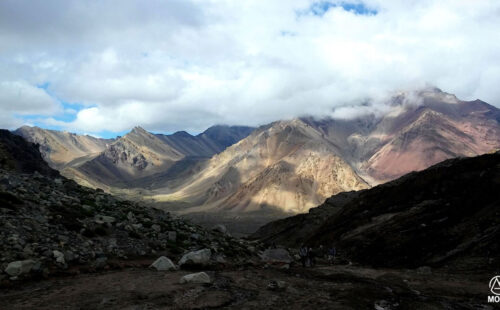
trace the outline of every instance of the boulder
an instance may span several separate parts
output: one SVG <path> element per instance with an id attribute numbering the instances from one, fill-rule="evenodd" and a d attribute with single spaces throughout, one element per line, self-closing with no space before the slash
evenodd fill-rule
<path id="1" fill-rule="evenodd" d="M 206 265 L 210 262 L 211 254 L 211 250 L 209 249 L 203 249 L 198 251 L 190 252 L 188 253 L 183 256 L 182 257 L 179 262 L 179 266 L 186 265 L 184 264 L 195 265 Z"/>
<path id="2" fill-rule="evenodd" d="M 283 290 L 287 288 L 288 284 L 287 282 L 279 280 L 271 280 L 268 285 L 267 288 L 269 290 L 274 290 L 272 291 L 279 290 Z"/>
<path id="3" fill-rule="evenodd" d="M 210 283 L 211 281 L 210 277 L 207 273 L 203 272 L 198 272 L 200 273 L 189 274 L 184 276 L 180 279 L 180 283 L 182 284 L 187 283 Z"/>
<path id="4" fill-rule="evenodd" d="M 54 250 L 52 253 L 54 257 L 55 258 L 57 263 L 65 264 L 65 258 L 63 253 L 57 250 Z"/>
<path id="5" fill-rule="evenodd" d="M 98 224 L 104 224 L 108 223 L 110 224 L 115 222 L 117 220 L 114 217 L 102 215 L 96 215 L 94 219 L 94 222 Z"/>
<path id="6" fill-rule="evenodd" d="M 168 234 L 168 240 L 171 241 L 175 242 L 176 240 L 177 235 L 176 231 L 169 231 Z"/>
<path id="7" fill-rule="evenodd" d="M 214 231 L 215 231 L 225 234 L 227 233 L 227 227 L 226 229 L 225 225 L 219 224 L 217 225 L 216 225 L 211 229 Z"/>
<path id="8" fill-rule="evenodd" d="M 173 262 L 168 258 L 164 256 L 161 256 L 150 265 L 150 268 L 154 268 L 159 271 L 163 271 L 176 270 L 177 268 Z"/>
<path id="9" fill-rule="evenodd" d="M 276 248 L 278 249 L 268 249 L 266 250 L 260 255 L 263 262 L 269 263 L 288 264 L 292 262 L 293 262 L 293 258 L 292 258 L 287 250 L 280 248 Z"/>
<path id="10" fill-rule="evenodd" d="M 30 271 L 35 264 L 36 262 L 33 260 L 24 260 L 22 261 L 16 261 L 9 263 L 5 270 L 5 272 L 9 275 L 14 277 L 23 274 L 30 272 Z"/>

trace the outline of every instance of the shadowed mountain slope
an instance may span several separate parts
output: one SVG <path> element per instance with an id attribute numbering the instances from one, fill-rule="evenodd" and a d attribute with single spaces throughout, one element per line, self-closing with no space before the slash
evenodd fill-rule
<path id="1" fill-rule="evenodd" d="M 33 144 L 18 136 L 14 135 L 10 131 L 0 129 L 0 169 L 22 173 L 33 173 L 36 171 L 41 174 L 54 177 L 60 175 L 57 171 L 50 168 L 44 160 L 37 149 L 37 145 Z"/>
<path id="2" fill-rule="evenodd" d="M 363 264 L 381 267 L 405 267 L 413 268 L 424 265 L 440 267 L 446 264 L 458 269 L 496 269 L 500 260 L 500 248 L 497 241 L 500 237 L 500 196 L 498 192 L 500 185 L 500 152 L 470 158 L 464 158 L 447 160 L 423 171 L 409 174 L 396 180 L 365 191 L 346 193 L 331 197 L 323 205 L 310 210 L 309 214 L 303 214 L 267 224 L 256 232 L 252 237 L 265 241 L 297 246 L 303 242 L 316 245 L 322 244 L 327 245 L 335 244 L 340 251 L 353 260 Z"/>

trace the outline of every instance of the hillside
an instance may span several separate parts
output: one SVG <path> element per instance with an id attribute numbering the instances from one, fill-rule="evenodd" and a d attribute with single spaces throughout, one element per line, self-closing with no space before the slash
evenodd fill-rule
<path id="1" fill-rule="evenodd" d="M 192 216 L 208 212 L 219 215 L 223 213 L 230 220 L 236 213 L 280 216 L 291 213 L 301 213 L 321 203 L 332 194 L 366 188 L 392 180 L 412 171 L 419 171 L 445 159 L 464 156 L 474 156 L 500 149 L 500 110 L 479 100 L 463 101 L 436 88 L 427 88 L 419 91 L 395 93 L 386 103 L 372 103 L 380 111 L 361 115 L 349 119 L 304 117 L 299 119 L 278 121 L 258 128 L 243 127 L 214 126 L 195 136 L 183 131 L 168 135 L 150 133 L 140 127 L 108 144 L 99 153 L 85 153 L 82 143 L 68 143 L 73 140 L 51 138 L 70 135 L 76 141 L 95 138 L 28 128 L 18 129 L 31 141 L 42 141 L 40 148 L 45 158 L 65 175 L 84 185 L 112 192 L 154 199 L 162 207 Z M 94 151 L 107 141 L 96 139 Z M 65 157 L 65 164 L 54 164 L 55 159 Z M 76 145 L 80 146 L 79 151 L 60 151 L 73 149 Z"/>
<path id="2" fill-rule="evenodd" d="M 462 156 L 474 156 L 500 149 L 500 110 L 479 100 L 468 102 L 460 100 L 453 95 L 443 92 L 438 89 L 433 88 L 423 90 L 415 94 L 402 93 L 392 98 L 390 111 L 373 122 L 368 132 L 353 132 L 346 138 L 348 147 L 342 148 L 342 152 L 353 166 L 357 167 L 357 171 L 368 179 L 372 185 L 379 184 L 394 179 L 412 171 L 419 171 L 446 159 Z"/>
<path id="3" fill-rule="evenodd" d="M 124 266 L 128 261 L 144 259 L 150 263 L 159 256 L 166 255 L 172 258 L 180 258 L 181 254 L 205 248 L 214 249 L 219 257 L 224 257 L 225 263 L 236 262 L 251 255 L 244 242 L 215 231 L 209 231 L 172 216 L 166 212 L 114 197 L 101 191 L 83 187 L 59 175 L 57 171 L 50 168 L 42 158 L 36 146 L 5 130 L 0 131 L 0 286 L 14 285 L 21 280 L 31 278 L 45 278 L 55 275 L 104 270 Z M 216 264 L 215 257 L 209 257 L 211 264 Z"/>
<path id="4" fill-rule="evenodd" d="M 500 110 L 481 101 L 465 102 L 434 87 L 414 93 L 401 93 L 394 96 L 386 104 L 387 111 L 381 114 L 362 115 L 353 119 L 307 118 L 276 122 L 259 128 L 254 133 L 202 165 L 191 170 L 192 175 L 185 175 L 176 182 L 153 190 L 152 197 L 158 201 L 184 201 L 196 207 L 181 211 L 190 214 L 205 212 L 232 211 L 226 214 L 257 212 L 261 211 L 270 213 L 274 210 L 290 213 L 306 212 L 310 208 L 321 203 L 332 194 L 366 188 L 397 178 L 412 171 L 419 171 L 448 158 L 480 155 L 500 148 Z"/>
<path id="5" fill-rule="evenodd" d="M 202 206 L 189 211 L 225 210 L 239 212 L 263 211 L 275 209 L 292 213 L 302 212 L 321 202 L 331 193 L 338 193 L 346 190 L 366 188 L 367 184 L 359 178 L 349 165 L 335 154 L 335 148 L 321 137 L 318 132 L 299 119 L 291 121 L 281 121 L 259 128 L 246 138 L 210 159 L 201 170 L 190 177 L 172 193 L 163 194 L 161 189 L 157 190 L 155 198 L 159 200 L 177 199 Z"/>
<path id="6" fill-rule="evenodd" d="M 421 266 L 441 267 L 445 265 L 460 270 L 497 270 L 500 257 L 500 248 L 497 241 L 500 236 L 500 197 L 497 192 L 500 185 L 500 152 L 470 158 L 450 159 L 420 172 L 411 173 L 391 182 L 364 191 L 345 193 L 329 198 L 321 206 L 311 209 L 308 214 L 299 215 L 267 224 L 256 232 L 252 237 L 263 241 L 295 246 L 305 243 L 317 246 L 321 244 L 328 245 L 334 244 L 345 256 L 358 263 L 378 267 L 390 267 L 415 268 Z"/>
<path id="7" fill-rule="evenodd" d="M 153 186 L 158 182 L 163 184 L 176 176 L 188 167 L 194 166 L 206 159 L 245 137 L 254 129 L 250 127 L 217 125 L 210 128 L 195 137 L 185 132 L 177 132 L 171 135 L 153 134 L 140 127 L 136 127 L 126 135 L 115 140 L 108 140 L 62 132 L 24 126 L 14 132 L 22 136 L 29 141 L 40 144 L 40 151 L 45 159 L 55 168 L 61 171 L 63 175 L 75 180 L 81 184 L 92 187 L 99 187 L 108 190 L 114 188 L 143 187 L 147 188 Z"/>
<path id="8" fill-rule="evenodd" d="M 92 157 L 103 151 L 115 139 L 101 139 L 86 135 L 79 135 L 63 131 L 49 130 L 36 127 L 23 126 L 14 131 L 14 133 L 21 136 L 30 142 L 35 143 L 40 145 L 40 152 L 45 160 L 54 168 L 61 170 L 67 165 L 71 166 L 75 162 L 82 160 L 87 160 Z"/>

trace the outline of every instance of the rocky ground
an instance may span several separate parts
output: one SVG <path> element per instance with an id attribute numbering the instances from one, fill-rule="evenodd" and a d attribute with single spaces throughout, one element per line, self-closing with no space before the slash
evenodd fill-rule
<path id="1" fill-rule="evenodd" d="M 138 204 L 116 198 L 102 192 L 82 187 L 70 180 L 44 176 L 38 173 L 30 174 L 21 174 L 0 170 L 0 269 L 4 271 L 0 276 L 1 282 L 5 284 L 26 277 L 46 277 L 53 273 L 64 273 L 72 267 L 91 270 L 110 268 L 109 262 L 140 257 L 154 257 L 164 254 L 177 259 L 186 252 L 205 248 L 212 250 L 214 262 L 225 263 L 236 263 L 252 255 L 253 248 L 248 243 L 232 237 L 225 232 L 222 226 L 216 230 L 209 230 L 174 217 L 160 210 L 143 207 Z M 15 262 L 22 262 L 26 265 L 32 265 L 26 273 L 16 269 L 10 272 L 9 265 Z"/>
<path id="2" fill-rule="evenodd" d="M 496 304 L 487 304 L 488 284 L 497 269 L 498 196 L 495 190 L 500 178 L 498 161 L 500 154 L 484 156 L 476 160 L 451 161 L 440 167 L 454 166 L 453 176 L 461 176 L 461 187 L 441 186 L 441 195 L 452 202 L 438 209 L 437 201 L 428 199 L 426 195 L 439 195 L 437 190 L 426 192 L 427 184 L 437 185 L 448 180 L 439 167 L 428 170 L 426 179 L 417 179 L 414 175 L 370 191 L 343 194 L 329 200 L 335 207 L 323 207 L 304 215 L 270 225 L 260 230 L 261 240 L 250 241 L 232 237 L 221 224 L 208 229 L 173 216 L 167 212 L 118 198 L 100 191 L 79 186 L 48 167 L 34 146 L 0 129 L 0 309 L 196 309 L 219 308 L 264 309 L 302 309 L 307 308 L 330 309 L 494 309 Z M 331 235 L 331 229 L 324 223 L 338 223 L 332 229 L 343 229 L 349 225 L 357 225 L 363 229 L 352 228 L 364 239 L 354 244 L 350 234 L 337 230 L 339 255 L 336 264 L 331 266 L 322 261 L 314 268 L 298 267 L 296 247 L 292 245 L 302 240 L 314 244 Z M 445 259 L 433 264 L 403 266 L 397 259 L 412 262 L 399 252 L 421 243 L 412 243 L 411 236 L 418 241 L 422 234 L 401 230 L 401 225 L 417 227 L 436 240 L 433 244 L 442 245 L 447 233 L 465 238 L 458 251 L 449 251 L 447 246 L 427 252 L 433 254 L 446 254 Z M 415 216 L 410 216 L 412 203 L 404 204 L 408 192 L 397 189 L 415 186 L 424 189 L 418 199 L 428 203 L 419 207 Z M 369 252 L 369 242 L 360 242 L 378 236 L 390 240 L 398 235 L 405 236 L 404 242 L 384 244 Z M 433 222 L 428 219 L 443 219 L 443 215 L 435 210 L 452 211 L 454 206 L 460 207 L 452 219 Z M 397 217 L 384 217 L 388 206 L 401 213 L 400 221 L 376 221 L 381 218 L 389 220 Z M 381 223 L 389 223 L 399 231 L 384 237 L 384 229 L 371 230 Z M 340 226 L 338 216 L 352 210 L 359 210 Z M 358 209 L 372 204 L 370 217 Z M 262 240 L 279 245 L 274 249 L 267 248 Z M 381 261 L 391 262 L 392 266 L 374 264 Z M 470 199 L 459 198 L 461 193 L 469 193 Z M 473 238 L 468 238 L 465 232 L 473 232 Z M 389 203 L 395 198 L 399 199 L 397 204 Z M 317 236 L 318 231 L 323 231 L 325 236 Z M 456 268 L 465 262 L 466 268 Z"/>
<path id="3" fill-rule="evenodd" d="M 120 199 L 98 190 L 83 187 L 61 176 L 46 164 L 35 146 L 6 131 L 0 131 L 0 287 L 8 287 L 26 279 L 47 278 L 54 275 L 81 272 L 90 272 L 121 267 L 119 262 L 143 258 L 155 258 L 165 255 L 176 261 L 185 254 L 197 250 L 206 249 L 210 253 L 204 265 L 219 266 L 235 265 L 247 263 L 248 259 L 256 256 L 256 247 L 249 243 L 229 235 L 221 224 L 213 229 L 206 229 L 173 216 L 161 210 L 146 207 L 138 203 Z"/>
<path id="4" fill-rule="evenodd" d="M 3 309 L 204 309 L 208 308 L 269 309 L 305 309 L 310 308 L 321 309 L 495 309 L 495 305 L 487 303 L 489 277 L 471 274 L 453 275 L 428 269 L 420 270 L 407 270 L 373 269 L 356 266 L 331 266 L 322 264 L 314 268 L 303 268 L 295 265 L 288 269 L 282 269 L 259 267 L 229 268 L 217 271 L 205 270 L 210 278 L 210 283 L 179 283 L 180 278 L 194 271 L 159 271 L 146 268 L 151 261 L 136 262 L 136 267 L 93 274 L 84 274 L 67 277 L 59 277 L 37 282 L 26 283 L 21 286 L 0 291 Z"/>

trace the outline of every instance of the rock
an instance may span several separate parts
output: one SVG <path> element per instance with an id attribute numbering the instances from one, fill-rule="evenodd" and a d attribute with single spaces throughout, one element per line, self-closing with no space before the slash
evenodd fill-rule
<path id="1" fill-rule="evenodd" d="M 150 227 L 156 232 L 161 232 L 161 226 L 157 224 L 154 224 Z"/>
<path id="2" fill-rule="evenodd" d="M 374 309 L 377 310 L 389 310 L 393 309 L 393 308 L 389 302 L 385 300 L 379 300 L 374 303 Z"/>
<path id="3" fill-rule="evenodd" d="M 96 264 L 94 264 L 97 269 L 101 269 L 105 267 L 107 264 L 107 257 L 104 256 L 96 258 L 95 263 Z"/>
<path id="4" fill-rule="evenodd" d="M 168 234 L 168 240 L 171 241 L 175 242 L 176 241 L 177 233 L 176 231 L 169 231 Z"/>
<path id="5" fill-rule="evenodd" d="M 211 229 L 214 231 L 215 231 L 225 234 L 227 233 L 227 227 L 226 229 L 225 225 L 219 224 L 217 225 L 216 225 Z"/>
<path id="6" fill-rule="evenodd" d="M 200 235 L 196 233 L 192 233 L 194 234 L 191 234 L 191 238 L 195 240 L 199 240 L 200 239 Z"/>
<path id="7" fill-rule="evenodd" d="M 417 267 L 416 272 L 419 274 L 427 275 L 432 274 L 432 270 L 431 267 L 427 266 L 423 266 L 418 268 Z"/>
<path id="8" fill-rule="evenodd" d="M 284 281 L 278 280 L 271 280 L 268 285 L 267 288 L 267 289 L 272 290 L 285 290 L 288 285 L 288 283 Z"/>
<path id="9" fill-rule="evenodd" d="M 57 263 L 65 264 L 65 260 L 64 255 L 63 253 L 57 250 L 53 250 L 55 251 L 52 251 L 52 253 L 54 257 L 55 258 Z"/>
<path id="10" fill-rule="evenodd" d="M 200 273 L 189 274 L 182 277 L 179 282 L 182 284 L 187 283 L 211 283 L 211 280 L 208 274 L 204 272 L 198 272 Z"/>
<path id="11" fill-rule="evenodd" d="M 135 222 L 136 220 L 135 216 L 130 210 L 127 215 L 127 219 L 132 222 Z"/>
<path id="12" fill-rule="evenodd" d="M 164 256 L 161 256 L 150 265 L 150 268 L 154 268 L 159 271 L 165 271 L 176 270 L 177 268 L 173 262 L 168 258 Z"/>
<path id="13" fill-rule="evenodd" d="M 211 250 L 209 249 L 203 249 L 196 251 L 187 253 L 181 258 L 179 262 L 179 266 L 186 265 L 184 264 L 195 265 L 206 265 L 210 262 L 211 254 Z"/>
<path id="14" fill-rule="evenodd" d="M 9 275 L 14 277 L 30 272 L 30 271 L 35 264 L 36 262 L 33 260 L 25 260 L 21 261 L 16 261 L 9 263 L 5 270 L 5 272 Z"/>
<path id="15" fill-rule="evenodd" d="M 114 217 L 102 215 L 96 215 L 94 219 L 94 222 L 98 224 L 114 223 L 117 220 Z"/>
<path id="16" fill-rule="evenodd" d="M 65 251 L 64 254 L 65 260 L 69 262 L 73 261 L 73 259 L 74 261 L 76 257 L 75 254 L 71 251 Z"/>
<path id="17" fill-rule="evenodd" d="M 266 250 L 260 255 L 263 262 L 270 263 L 279 263 L 288 264 L 292 262 L 293 262 L 293 258 L 290 255 L 287 250 L 280 248 L 276 248 L 278 249 L 268 249 Z"/>

